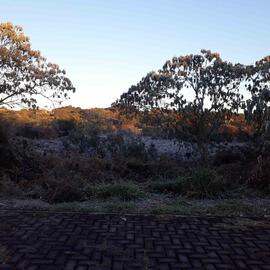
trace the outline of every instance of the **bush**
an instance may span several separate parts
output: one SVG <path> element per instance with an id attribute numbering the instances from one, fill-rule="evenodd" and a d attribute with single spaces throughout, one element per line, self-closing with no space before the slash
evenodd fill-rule
<path id="1" fill-rule="evenodd" d="M 169 180 L 163 178 L 157 181 L 151 182 L 148 189 L 152 192 L 164 193 L 181 194 L 190 197 L 201 197 L 199 198 L 214 197 L 220 195 L 229 187 L 224 180 L 223 177 L 219 176 L 214 170 L 206 168 L 197 168 L 190 176 L 177 178 Z"/>
<path id="2" fill-rule="evenodd" d="M 146 161 L 149 157 L 149 153 L 145 147 L 144 143 L 141 142 L 141 140 L 128 133 L 123 132 L 119 132 L 117 133 L 111 134 L 105 138 L 103 138 L 100 142 L 100 147 L 103 148 L 103 152 L 105 152 L 109 153 L 112 158 L 133 159 L 138 159 Z"/>
<path id="3" fill-rule="evenodd" d="M 222 176 L 218 175 L 216 171 L 212 169 L 206 168 L 198 168 L 192 173 L 190 181 L 191 181 L 191 195 L 197 197 L 214 197 L 219 195 L 223 193 L 229 187 Z"/>
<path id="4" fill-rule="evenodd" d="M 99 198 L 105 199 L 112 198 L 114 197 L 124 201 L 128 201 L 137 199 L 143 196 L 144 194 L 141 190 L 136 184 L 129 182 L 119 181 L 121 182 L 117 182 L 105 184 L 101 184 L 94 187 L 90 188 L 90 195 L 94 195 Z"/>
<path id="5" fill-rule="evenodd" d="M 85 179 L 92 180 L 90 181 L 104 180 L 104 178 L 110 178 L 110 168 L 111 164 L 107 161 L 103 159 L 99 158 L 80 159 L 78 157 L 71 160 L 70 159 L 69 166 L 68 164 L 70 170 L 71 170 L 75 173 L 79 174 Z"/>
<path id="6" fill-rule="evenodd" d="M 82 201 L 85 198 L 83 190 L 81 188 L 82 182 L 76 177 L 72 177 L 72 175 L 68 177 L 56 177 L 49 173 L 42 175 L 37 184 L 42 188 L 41 193 L 40 195 L 47 201 L 51 203 L 70 202 L 78 201 Z"/>
<path id="7" fill-rule="evenodd" d="M 76 124 L 74 120 L 71 120 L 59 119 L 54 121 L 53 125 L 56 129 L 58 133 L 59 136 L 65 136 L 69 135 L 70 132 L 76 128 Z"/>
<path id="8" fill-rule="evenodd" d="M 75 185 L 67 184 L 62 182 L 62 183 L 57 184 L 54 188 L 49 190 L 47 196 L 47 201 L 51 203 L 71 202 L 84 200 L 83 199 L 83 195 L 79 188 L 75 187 L 73 186 Z"/>
<path id="9" fill-rule="evenodd" d="M 185 170 L 178 161 L 172 158 L 165 156 L 164 156 L 156 160 L 155 160 L 151 162 L 152 172 L 153 176 L 160 176 L 166 178 L 175 178 L 185 173 Z"/>
<path id="10" fill-rule="evenodd" d="M 131 143 L 127 144 L 123 150 L 123 155 L 127 158 L 138 158 L 143 160 L 147 160 L 148 156 L 148 152 L 147 152 L 144 144 L 138 140 L 133 140 Z"/>
<path id="11" fill-rule="evenodd" d="M 19 128 L 17 132 L 16 133 L 17 136 L 20 136 L 31 139 L 38 139 L 42 137 L 41 130 L 37 127 L 36 127 L 29 125 L 24 125 L 23 127 Z"/>

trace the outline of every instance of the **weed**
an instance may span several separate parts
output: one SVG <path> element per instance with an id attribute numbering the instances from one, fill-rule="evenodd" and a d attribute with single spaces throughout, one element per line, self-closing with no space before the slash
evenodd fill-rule
<path id="1" fill-rule="evenodd" d="M 192 196 L 204 198 L 207 197 L 214 197 L 219 195 L 223 192 L 228 188 L 228 185 L 223 177 L 217 174 L 215 170 L 207 168 L 198 168 L 192 173 L 190 181 L 191 181 L 191 187 L 192 187 L 190 191 Z"/>

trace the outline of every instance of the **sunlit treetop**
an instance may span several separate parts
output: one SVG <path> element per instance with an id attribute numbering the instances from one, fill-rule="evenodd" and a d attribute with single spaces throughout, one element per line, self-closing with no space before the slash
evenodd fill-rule
<path id="1" fill-rule="evenodd" d="M 40 51 L 32 49 L 29 38 L 25 35 L 21 26 L 16 26 L 9 22 L 5 23 L 0 23 L 0 105 L 5 105 L 11 107 L 24 106 L 36 108 L 37 106 L 38 97 L 45 99 L 51 103 L 60 102 L 67 98 L 69 92 L 75 92 L 75 89 L 71 81 L 66 77 L 66 73 L 58 65 L 47 62 L 46 58 L 41 55 Z"/>

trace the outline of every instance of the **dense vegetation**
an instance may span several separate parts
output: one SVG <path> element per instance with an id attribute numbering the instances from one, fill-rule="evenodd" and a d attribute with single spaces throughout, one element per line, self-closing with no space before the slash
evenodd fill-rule
<path id="1" fill-rule="evenodd" d="M 253 129 L 245 123 L 243 115 L 232 119 L 213 137 L 212 142 L 217 144 L 222 143 L 229 144 L 237 141 L 245 145 L 241 151 L 236 151 L 226 147 L 218 151 L 206 168 L 201 167 L 199 160 L 182 160 L 169 153 L 157 153 L 159 140 L 167 142 L 172 139 L 165 131 L 164 127 L 149 125 L 149 121 L 144 121 L 144 114 L 131 121 L 113 109 L 101 109 L 83 110 L 78 108 L 66 107 L 51 111 L 39 110 L 29 110 L 15 111 L 2 109 L 0 113 L 1 126 L 6 130 L 1 132 L 1 151 L 6 154 L 1 156 L 1 183 L 0 188 L 3 195 L 26 196 L 43 199 L 52 202 L 82 200 L 86 200 L 97 197 L 102 198 L 118 197 L 128 200 L 136 197 L 140 198 L 148 194 L 171 194 L 197 198 L 229 197 L 230 193 L 244 186 L 267 192 L 267 182 L 262 182 L 260 178 L 253 178 L 257 171 L 256 162 L 257 154 L 253 152 L 253 145 L 249 145 L 249 141 L 254 139 Z M 146 146 L 141 139 L 145 137 L 156 137 L 157 146 Z"/>
<path id="2" fill-rule="evenodd" d="M 118 199 L 122 201 L 142 200 L 153 195 L 204 199 L 209 198 L 232 198 L 257 194 L 270 194 L 269 170 L 270 166 L 269 84 L 270 80 L 270 58 L 266 57 L 252 65 L 233 64 L 221 59 L 220 55 L 203 49 L 201 54 L 176 57 L 166 62 L 160 70 L 147 74 L 137 85 L 133 86 L 116 101 L 111 108 L 83 110 L 79 108 L 65 107 L 52 110 L 42 110 L 37 107 L 40 96 L 53 102 L 68 98 L 68 93 L 76 91 L 71 82 L 57 65 L 48 63 L 41 53 L 32 49 L 28 38 L 23 33 L 21 28 L 10 23 L 2 23 L 0 27 L 0 105 L 4 106 L 0 110 L 0 196 L 9 196 L 37 198 L 50 202 L 59 202 L 101 199 Z M 15 111 L 6 108 L 25 105 L 29 108 Z M 240 88 L 250 93 L 250 97 L 247 101 L 240 92 Z M 185 96 L 187 90 L 189 95 Z"/>

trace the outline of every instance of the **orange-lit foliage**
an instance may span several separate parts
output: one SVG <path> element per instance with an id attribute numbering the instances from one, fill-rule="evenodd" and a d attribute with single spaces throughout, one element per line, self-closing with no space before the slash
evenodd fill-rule
<path id="1" fill-rule="evenodd" d="M 0 105 L 8 106 L 12 108 L 26 106 L 30 108 L 37 108 L 37 97 L 46 99 L 44 100 L 58 101 L 60 102 L 67 98 L 69 92 L 75 92 L 75 89 L 66 74 L 64 70 L 60 69 L 58 65 L 47 62 L 45 57 L 43 57 L 39 51 L 32 49 L 29 37 L 25 35 L 21 26 L 14 25 L 10 22 L 0 22 L 0 74 L 1 78 Z"/>
<path id="2" fill-rule="evenodd" d="M 131 118 L 121 114 L 118 111 L 107 108 L 107 109 L 98 108 L 90 109 L 82 109 L 69 106 L 67 107 L 58 108 L 51 111 L 45 110 L 30 110 L 24 109 L 17 111 L 4 108 L 0 108 L 0 121 L 15 128 L 19 128 L 26 125 L 46 129 L 44 136 L 53 136 L 55 127 L 54 128 L 54 123 L 59 120 L 71 121 L 78 125 L 82 124 L 97 125 L 100 132 L 115 131 L 125 130 L 135 134 L 160 135 L 165 129 L 170 130 L 177 121 L 181 121 L 181 116 L 171 113 L 167 113 L 160 117 L 160 113 L 156 111 L 146 117 L 142 114 L 139 113 Z M 246 123 L 244 115 L 239 115 L 233 117 L 229 120 L 220 129 L 220 134 L 231 138 L 243 135 L 250 136 L 253 132 L 252 127 Z M 188 123 L 183 118 L 184 124 L 188 125 Z M 171 123 L 168 123 L 167 119 L 171 119 Z"/>
<path id="3" fill-rule="evenodd" d="M 221 127 L 220 130 L 220 134 L 223 134 L 226 138 L 230 138 L 237 137 L 245 135 L 247 136 L 251 136 L 254 132 L 255 131 L 253 127 L 249 124 L 247 122 L 243 114 L 236 116 L 234 116 L 230 119 L 226 121 L 226 124 Z"/>

